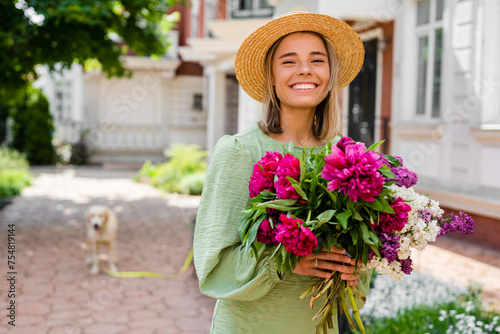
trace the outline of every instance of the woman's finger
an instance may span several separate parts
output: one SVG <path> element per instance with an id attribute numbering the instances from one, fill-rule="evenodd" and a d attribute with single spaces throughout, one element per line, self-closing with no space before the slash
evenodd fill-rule
<path id="1" fill-rule="evenodd" d="M 324 252 L 320 252 L 316 257 L 320 259 L 325 261 L 329 261 L 345 263 L 350 265 L 354 265 L 355 263 L 355 259 L 345 255 L 337 253 Z"/>

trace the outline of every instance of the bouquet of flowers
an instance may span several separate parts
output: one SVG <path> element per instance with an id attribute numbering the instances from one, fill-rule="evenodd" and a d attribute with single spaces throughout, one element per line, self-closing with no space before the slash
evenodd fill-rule
<path id="1" fill-rule="evenodd" d="M 279 273 L 292 273 L 300 257 L 335 247 L 343 249 L 356 260 L 356 270 L 376 269 L 379 273 L 389 275 L 397 281 L 412 271 L 411 248 L 420 250 L 440 236 L 450 232 L 473 233 L 474 221 L 463 212 L 445 219 L 437 202 L 415 192 L 412 187 L 417 181 L 416 174 L 404 167 L 402 158 L 377 153 L 376 150 L 382 141 L 367 148 L 363 143 L 354 142 L 350 137 L 342 137 L 335 147 L 329 143 L 326 148 L 318 153 L 306 148 L 298 155 L 293 154 L 293 142 L 285 152 L 269 152 L 256 163 L 249 182 L 250 206 L 245 209 L 239 228 L 243 245 L 256 256 L 262 247 L 272 248 Z M 321 295 L 326 294 L 326 301 L 312 320 L 321 319 L 316 326 L 318 333 L 327 333 L 327 329 L 333 326 L 332 319 L 335 302 L 340 312 L 344 312 L 352 328 L 356 327 L 347 308 L 347 299 L 351 302 L 353 316 L 360 330 L 364 332 L 355 296 L 363 298 L 356 288 L 348 285 L 340 277 L 340 273 L 334 271 L 329 279 L 318 279 L 299 298 L 310 296 L 310 308 Z"/>

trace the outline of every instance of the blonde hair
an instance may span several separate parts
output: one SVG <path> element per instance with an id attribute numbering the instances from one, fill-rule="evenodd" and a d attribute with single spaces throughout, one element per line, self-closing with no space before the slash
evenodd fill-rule
<path id="1" fill-rule="evenodd" d="M 300 31 L 303 33 L 311 33 L 321 38 L 326 49 L 330 68 L 330 75 L 327 90 L 328 92 L 325 98 L 316 106 L 315 115 L 313 126 L 313 136 L 320 141 L 327 142 L 333 139 L 341 131 L 341 114 L 337 96 L 337 86 L 338 64 L 337 57 L 332 43 L 322 35 L 316 32 L 310 31 Z M 258 123 L 259 128 L 265 133 L 282 133 L 281 122 L 281 113 L 280 102 L 276 94 L 273 81 L 272 61 L 278 47 L 284 38 L 293 33 L 282 36 L 269 49 L 265 58 L 264 68 L 266 84 L 266 91 L 263 102 L 263 117 Z"/>

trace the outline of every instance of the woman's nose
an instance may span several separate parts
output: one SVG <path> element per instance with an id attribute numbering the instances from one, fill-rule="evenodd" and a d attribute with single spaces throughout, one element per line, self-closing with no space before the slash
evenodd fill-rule
<path id="1" fill-rule="evenodd" d="M 300 75 L 310 75 L 311 73 L 311 69 L 309 64 L 307 63 L 303 63 L 305 64 L 301 64 L 301 66 L 300 66 L 297 74 Z"/>

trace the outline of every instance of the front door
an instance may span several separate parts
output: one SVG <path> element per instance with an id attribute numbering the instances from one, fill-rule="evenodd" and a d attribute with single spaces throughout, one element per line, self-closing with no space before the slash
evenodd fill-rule
<path id="1" fill-rule="evenodd" d="M 377 38 L 363 43 L 365 50 L 365 56 L 364 63 L 359 73 L 349 86 L 349 105 L 348 128 L 348 136 L 354 140 L 365 143 L 367 147 L 374 143 L 376 90 L 377 49 Z"/>

